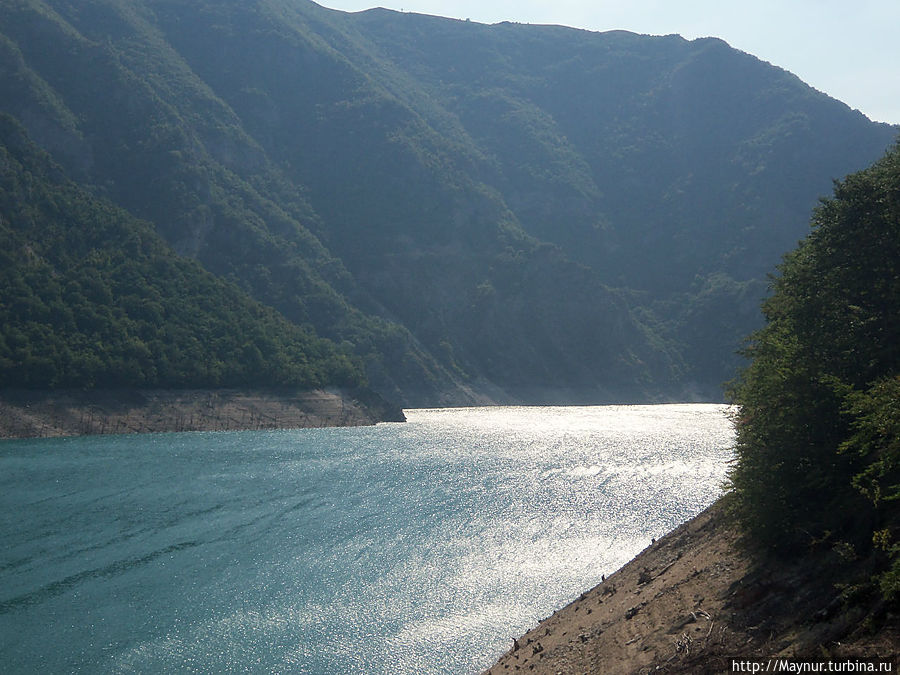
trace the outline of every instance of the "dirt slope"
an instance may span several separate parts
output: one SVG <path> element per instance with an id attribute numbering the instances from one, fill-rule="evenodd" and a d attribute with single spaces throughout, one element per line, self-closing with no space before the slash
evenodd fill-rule
<path id="1" fill-rule="evenodd" d="M 800 560 L 757 562 L 740 546 L 739 534 L 726 515 L 722 503 L 717 504 L 650 546 L 626 566 L 514 642 L 509 650 L 488 672 L 492 675 L 522 672 L 539 674 L 578 673 L 618 674 L 673 673 L 730 673 L 732 657 L 779 657 L 812 658 L 881 657 L 897 660 L 900 653 L 900 621 L 875 603 L 847 610 L 834 583 L 845 564 L 830 550 L 814 551 Z"/>
<path id="2" fill-rule="evenodd" d="M 130 390 L 126 391 L 77 391 L 43 392 L 13 391 L 0 392 L 0 438 L 15 438 L 120 433 L 137 433 L 179 431 L 211 431 L 370 425 L 380 421 L 399 421 L 403 414 L 369 393 L 366 403 L 346 392 L 335 390 L 252 392 L 233 390 Z"/>

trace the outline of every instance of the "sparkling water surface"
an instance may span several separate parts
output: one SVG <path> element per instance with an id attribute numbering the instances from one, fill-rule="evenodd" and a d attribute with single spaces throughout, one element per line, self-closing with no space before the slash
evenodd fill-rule
<path id="1" fill-rule="evenodd" d="M 517 636 L 616 569 L 656 538 L 702 510 L 719 495 L 734 437 L 725 405 L 682 405 L 573 407 L 505 407 L 406 411 L 409 422 L 361 428 L 259 432 L 162 434 L 0 442 L 0 666 L 3 672 L 244 672 L 334 674 L 476 673 L 490 665 Z"/>

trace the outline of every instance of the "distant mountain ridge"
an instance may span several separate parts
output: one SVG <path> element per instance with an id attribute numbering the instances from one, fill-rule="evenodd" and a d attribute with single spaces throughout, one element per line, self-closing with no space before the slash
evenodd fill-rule
<path id="1" fill-rule="evenodd" d="M 2 0 L 0 16 L 0 110 L 9 114 L 85 189 L 150 222 L 170 245 L 304 329 L 360 359 L 374 389 L 409 406 L 492 401 L 587 402 L 713 398 L 733 372 L 740 338 L 757 326 L 765 275 L 805 232 L 810 210 L 835 180 L 881 156 L 897 132 L 804 85 L 796 77 L 714 39 L 695 40 L 508 24 L 494 26 L 381 10 L 346 15 L 305 0 L 80 0 Z"/>

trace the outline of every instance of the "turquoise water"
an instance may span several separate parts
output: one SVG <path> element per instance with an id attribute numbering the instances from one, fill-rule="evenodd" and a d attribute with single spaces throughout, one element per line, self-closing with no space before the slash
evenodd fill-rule
<path id="1" fill-rule="evenodd" d="M 667 405 L 545 408 L 486 408 L 407 411 L 409 422 L 364 428 L 263 432 L 166 434 L 0 442 L 0 668 L 5 672 L 217 672 L 304 673 L 477 673 L 509 647 L 511 639 L 616 569 L 651 541 L 709 505 L 719 493 L 734 435 L 723 405 Z"/>

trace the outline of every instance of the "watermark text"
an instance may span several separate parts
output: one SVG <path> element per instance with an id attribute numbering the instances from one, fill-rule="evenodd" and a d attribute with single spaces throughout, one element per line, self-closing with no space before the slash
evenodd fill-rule
<path id="1" fill-rule="evenodd" d="M 887 659 L 869 658 L 856 659 L 810 660 L 787 658 L 731 658 L 730 663 L 730 673 L 747 673 L 751 674 L 766 673 L 890 673 L 896 672 L 893 662 Z"/>

